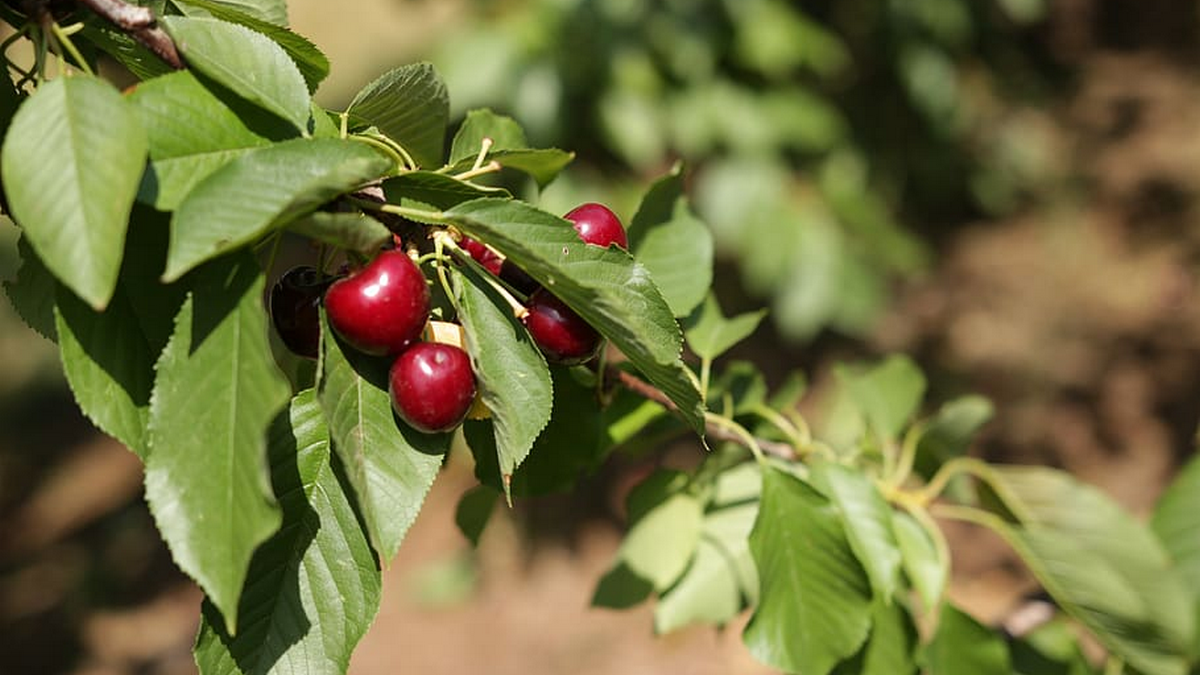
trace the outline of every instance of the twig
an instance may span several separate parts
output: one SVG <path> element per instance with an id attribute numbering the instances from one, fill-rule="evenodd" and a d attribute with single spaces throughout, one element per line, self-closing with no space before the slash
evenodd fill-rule
<path id="1" fill-rule="evenodd" d="M 660 404 L 673 412 L 678 413 L 678 408 L 670 398 L 660 390 L 630 373 L 615 367 L 610 367 L 607 374 L 631 392 Z M 758 438 L 753 438 L 763 453 L 789 461 L 795 461 L 798 457 L 797 450 L 787 443 Z M 730 429 L 707 420 L 705 426 L 706 435 L 717 440 L 732 442 L 749 449 L 748 441 L 739 434 Z"/>
<path id="2" fill-rule="evenodd" d="M 101 17 L 127 33 L 173 68 L 181 70 L 185 67 L 174 42 L 157 24 L 153 12 L 148 8 L 130 4 L 122 0 L 78 0 L 85 6 Z"/>

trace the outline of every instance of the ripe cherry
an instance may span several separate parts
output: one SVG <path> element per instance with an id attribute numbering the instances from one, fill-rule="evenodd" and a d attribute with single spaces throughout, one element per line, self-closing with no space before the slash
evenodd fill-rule
<path id="1" fill-rule="evenodd" d="M 584 242 L 604 247 L 614 243 L 624 249 L 628 249 L 627 236 L 625 230 L 618 217 L 606 207 L 597 203 L 586 203 L 577 207 L 563 217 L 573 222 L 574 228 Z"/>
<path id="2" fill-rule="evenodd" d="M 572 365 L 588 361 L 597 354 L 602 344 L 599 333 L 554 295 L 543 288 L 536 291 L 530 296 L 526 307 L 527 313 L 521 320 L 549 362 Z"/>
<path id="3" fill-rule="evenodd" d="M 460 425 L 471 408 L 476 392 L 476 383 L 468 355 L 462 349 L 448 344 L 420 342 L 403 351 L 392 365 L 389 375 L 389 391 L 394 409 L 400 418 L 415 429 L 427 433 L 447 431 Z"/>
<path id="4" fill-rule="evenodd" d="M 286 347 L 295 354 L 309 358 L 317 358 L 320 337 L 319 306 L 321 295 L 334 279 L 324 278 L 312 266 L 298 266 L 289 270 L 273 285 L 269 297 L 269 309 L 275 329 Z"/>
<path id="5" fill-rule="evenodd" d="M 461 242 L 462 248 L 468 252 L 473 258 L 494 275 L 500 275 L 504 259 L 485 245 L 478 241 L 469 237 L 463 237 Z"/>
<path id="6" fill-rule="evenodd" d="M 373 355 L 395 355 L 419 338 L 429 315 L 430 297 L 424 277 L 413 261 L 401 250 L 389 250 L 381 253 L 365 267 L 332 284 L 325 295 L 325 305 L 330 324 L 340 337 L 356 350 Z"/>

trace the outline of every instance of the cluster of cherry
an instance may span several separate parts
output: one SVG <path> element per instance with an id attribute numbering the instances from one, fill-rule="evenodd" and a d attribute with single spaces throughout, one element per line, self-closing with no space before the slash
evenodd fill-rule
<path id="1" fill-rule="evenodd" d="M 364 266 L 341 277 L 328 277 L 313 267 L 303 266 L 288 270 L 273 287 L 270 296 L 270 311 L 276 331 L 288 349 L 299 355 L 316 359 L 320 333 L 318 305 L 323 302 L 330 326 L 347 345 L 365 354 L 394 359 L 387 378 L 394 411 L 413 428 L 428 433 L 447 431 L 462 423 L 475 402 L 477 386 L 468 355 L 457 345 L 434 340 L 422 341 L 430 317 L 430 295 L 426 278 L 411 258 L 400 249 L 384 250 Z M 477 262 L 527 298 L 521 320 L 549 362 L 564 364 L 581 364 L 595 357 L 603 343 L 599 333 L 561 301 L 510 261 L 478 241 L 465 237 L 460 244 Z M 565 215 L 585 243 L 606 247 L 612 244 L 628 248 L 625 229 L 615 214 L 603 205 L 588 202 Z"/>

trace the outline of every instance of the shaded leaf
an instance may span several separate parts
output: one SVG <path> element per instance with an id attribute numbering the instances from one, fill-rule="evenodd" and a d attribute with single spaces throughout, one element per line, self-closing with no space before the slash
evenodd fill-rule
<path id="1" fill-rule="evenodd" d="M 702 304 L 696 307 L 684 322 L 685 333 L 689 347 L 701 358 L 715 359 L 733 346 L 751 335 L 766 316 L 766 310 L 747 313 L 729 318 L 724 317 L 715 296 L 709 292 Z"/>
<path id="2" fill-rule="evenodd" d="M 107 21 L 95 16 L 89 16 L 83 23 L 81 34 L 89 42 L 111 56 L 123 65 L 137 78 L 144 81 L 173 72 L 173 68 L 127 33 L 118 29 Z"/>
<path id="3" fill-rule="evenodd" d="M 80 76 L 46 82 L 21 106 L 13 120 L 0 153 L 0 167 L 11 214 L 21 226 L 28 243 L 59 280 L 95 309 L 105 308 L 116 285 L 129 217 L 146 157 L 146 138 L 130 106 L 110 84 L 90 77 Z"/>
<path id="4" fill-rule="evenodd" d="M 468 111 L 453 140 L 448 164 L 453 165 L 466 161 L 474 162 L 482 147 L 483 138 L 489 138 L 493 142 L 489 153 L 505 150 L 527 149 L 527 141 L 524 131 L 518 123 L 510 117 L 497 114 L 489 109 L 477 109 Z"/>
<path id="5" fill-rule="evenodd" d="M 653 591 L 653 584 L 636 573 L 625 563 L 618 559 L 613 567 L 599 581 L 591 601 L 592 606 L 614 609 L 627 609 L 643 602 Z"/>
<path id="6" fill-rule="evenodd" d="M 463 494 L 457 506 L 455 514 L 455 521 L 461 533 L 471 542 L 472 546 L 478 546 L 480 538 L 498 500 L 499 494 L 496 490 L 481 485 L 475 487 Z"/>
<path id="7" fill-rule="evenodd" d="M 347 110 L 353 119 L 378 128 L 384 134 L 405 148 L 421 168 L 431 168 L 442 164 L 444 137 L 449 117 L 449 100 L 446 86 L 431 64 L 420 63 L 403 66 L 389 71 L 362 89 L 354 98 Z"/>
<path id="8" fill-rule="evenodd" d="M 1010 645 L 1013 675 L 1095 675 L 1097 671 L 1091 665 L 1081 649 L 1080 644 L 1071 624 L 1064 617 L 1057 617 L 1012 641 Z"/>
<path id="9" fill-rule="evenodd" d="M 896 590 L 901 561 L 901 556 L 892 527 L 892 510 L 869 476 L 861 471 L 828 462 L 812 465 L 812 481 L 842 514 L 849 544 L 866 572 L 877 600 L 889 604 Z"/>
<path id="10" fill-rule="evenodd" d="M 314 210 L 319 206 L 383 174 L 390 164 L 383 156 L 363 144 L 346 140 L 324 139 L 298 139 L 247 152 L 214 172 L 197 185 L 178 207 L 171 221 L 171 242 L 164 279 L 173 280 L 203 261 L 249 243 L 271 230 Z"/>
<path id="11" fill-rule="evenodd" d="M 929 477 L 945 462 L 966 453 L 975 434 L 993 416 L 993 405 L 983 396 L 970 395 L 953 400 L 943 405 L 927 426 L 918 444 L 915 466 L 922 475 Z"/>
<path id="12" fill-rule="evenodd" d="M 703 505 L 692 495 L 678 490 L 675 481 L 647 480 L 631 496 L 630 517 L 632 524 L 617 554 L 618 559 L 633 573 L 649 581 L 653 588 L 661 592 L 672 585 L 686 569 L 695 552 L 703 522 Z"/>
<path id="13" fill-rule="evenodd" d="M 18 240 L 17 250 L 22 263 L 14 280 L 6 280 L 3 284 L 5 292 L 14 308 L 25 323 L 36 332 L 52 342 L 58 342 L 54 313 L 57 284 L 56 278 L 45 266 L 23 237 Z"/>
<path id="14" fill-rule="evenodd" d="M 378 564 L 357 519 L 349 494 L 331 463 L 329 435 L 312 389 L 295 396 L 289 410 L 276 418 L 269 436 L 270 475 L 284 515 L 281 529 L 255 552 L 240 602 L 241 625 L 236 637 L 228 635 L 213 604 L 205 602 L 195 652 L 197 665 L 203 675 L 254 675 L 271 673 L 346 672 L 353 649 L 369 627 L 380 605 L 381 581 Z"/>
<path id="15" fill-rule="evenodd" d="M 189 284 L 191 291 L 175 319 L 175 330 L 157 362 L 148 429 L 150 453 L 146 460 L 146 497 L 158 527 L 180 568 L 196 579 L 225 618 L 226 629 L 234 633 L 238 624 L 238 601 L 253 551 L 280 527 L 280 513 L 270 487 L 266 456 L 265 434 L 277 412 L 287 403 L 290 389 L 270 354 L 267 338 L 267 318 L 262 304 L 264 277 L 252 255 L 227 256 L 198 271 Z"/>
<path id="16" fill-rule="evenodd" d="M 912 516 L 905 512 L 895 511 L 892 515 L 893 530 L 898 545 L 905 574 L 921 599 L 927 612 L 932 612 L 940 601 L 948 580 L 949 561 L 941 561 L 936 547 L 930 536 Z"/>
<path id="17" fill-rule="evenodd" d="M 383 188 L 388 201 L 405 207 L 420 208 L 448 209 L 464 202 L 483 197 L 508 196 L 508 192 L 497 188 L 485 188 L 459 180 L 447 175 L 424 171 L 406 172 L 383 182 Z"/>
<path id="18" fill-rule="evenodd" d="M 392 239 L 392 234 L 380 221 L 361 213 L 345 213 L 315 212 L 289 223 L 287 227 L 290 231 L 339 248 L 355 251 L 371 256 Z"/>
<path id="19" fill-rule="evenodd" d="M 874 606 L 870 636 L 861 650 L 853 657 L 841 663 L 832 671 L 833 675 L 911 675 L 917 668 L 913 658 L 918 641 L 917 629 L 910 615 L 901 602 L 884 603 L 877 601 Z"/>
<path id="20" fill-rule="evenodd" d="M 1000 635 L 984 626 L 948 602 L 943 604 L 936 635 L 924 651 L 924 662 L 931 675 L 1011 675 L 1009 650 Z"/>

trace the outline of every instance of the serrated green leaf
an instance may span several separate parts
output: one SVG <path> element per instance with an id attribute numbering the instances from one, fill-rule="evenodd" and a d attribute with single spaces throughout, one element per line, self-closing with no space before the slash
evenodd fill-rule
<path id="1" fill-rule="evenodd" d="M 883 438 L 895 438 L 918 409 L 925 391 L 926 381 L 919 367 L 906 356 L 895 354 L 874 367 L 858 372 L 846 367 L 839 368 L 837 373 L 841 382 L 848 390 L 862 415 L 873 430 Z"/>
<path id="2" fill-rule="evenodd" d="M 851 548 L 835 508 L 815 490 L 791 475 L 769 466 L 763 473 L 763 493 L 759 514 L 749 539 L 760 582 L 759 604 L 742 638 L 754 656 L 772 667 L 795 673 L 827 673 L 838 663 L 856 653 L 868 637 L 872 610 L 870 582 Z"/>
<path id="3" fill-rule="evenodd" d="M 493 161 L 504 168 L 518 170 L 532 177 L 540 187 L 546 187 L 574 158 L 576 154 L 555 148 L 545 149 L 519 149 L 494 151 L 488 154 L 487 161 Z M 461 160 L 452 166 L 450 172 L 457 173 L 471 169 L 475 161 L 474 157 Z"/>
<path id="4" fill-rule="evenodd" d="M 442 215 L 465 233 L 497 248 L 528 274 L 551 291 L 620 349 L 637 369 L 672 400 L 697 434 L 704 434 L 704 412 L 696 380 L 680 359 L 681 336 L 670 310 L 646 270 L 627 253 L 614 246 L 606 249 L 582 243 L 568 222 L 520 202 L 494 199 L 481 199 L 458 205 Z"/>
<path id="5" fill-rule="evenodd" d="M 309 90 L 303 76 L 286 51 L 268 37 L 247 27 L 213 18 L 195 18 L 176 16 L 160 17 L 160 22 L 174 40 L 189 66 L 250 102 L 290 123 L 301 132 L 306 131 L 310 112 Z"/>
<path id="6" fill-rule="evenodd" d="M 392 233 L 379 221 L 362 213 L 314 212 L 288 224 L 287 229 L 297 234 L 343 249 L 355 251 L 371 256 L 392 239 Z"/>
<path id="7" fill-rule="evenodd" d="M 917 628 L 908 612 L 900 602 L 885 603 L 877 601 L 874 606 L 870 636 L 861 650 L 852 658 L 841 663 L 832 671 L 832 675 L 911 675 L 917 668 L 913 658 L 918 641 Z"/>
<path id="8" fill-rule="evenodd" d="M 45 266 L 23 237 L 18 242 L 17 248 L 21 263 L 16 279 L 3 282 L 5 292 L 14 308 L 25 323 L 36 332 L 52 342 L 58 342 L 54 311 L 58 281 Z"/>
<path id="9" fill-rule="evenodd" d="M 630 231 L 630 249 L 638 260 L 648 269 L 676 317 L 687 316 L 708 294 L 711 286 L 714 249 L 712 236 L 706 225 L 695 217 L 685 197 L 678 197 L 673 203 L 671 211 L 664 219 L 644 223 Z"/>
<path id="10" fill-rule="evenodd" d="M 549 370 L 543 356 L 506 301 L 474 268 L 451 269 L 453 289 L 458 301 L 458 317 L 465 334 L 465 347 L 470 357 L 482 401 L 491 411 L 500 471 L 507 493 L 511 476 L 529 453 L 535 441 L 550 420 L 554 398 Z"/>
<path id="11" fill-rule="evenodd" d="M 471 542 L 472 546 L 478 546 L 481 535 L 493 511 L 499 496 L 497 490 L 481 485 L 475 487 L 463 494 L 458 503 L 455 514 L 455 521 L 461 533 Z"/>
<path id="12" fill-rule="evenodd" d="M 206 88 L 189 71 L 180 71 L 141 83 L 128 99 L 146 132 L 149 143 L 150 166 L 143 177 L 138 199 L 163 211 L 174 210 L 194 186 L 214 171 L 249 149 L 270 145 L 271 141 L 250 128 L 240 116 Z"/>
<path id="13" fill-rule="evenodd" d="M 344 465 L 373 546 L 386 562 L 394 556 L 409 528 L 415 520 L 449 447 L 452 434 L 424 435 L 395 420 L 387 388 L 387 362 L 358 355 L 342 344 L 323 321 L 323 371 L 319 381 L 318 396 L 328 422 L 334 449 Z"/>
<path id="14" fill-rule="evenodd" d="M 202 9 L 208 14 L 218 19 L 245 26 L 268 37 L 284 49 L 297 67 L 306 82 L 310 94 L 315 92 L 320 82 L 328 76 L 330 68 L 329 60 L 314 44 L 304 37 L 286 28 L 286 7 L 283 2 L 273 3 L 283 6 L 281 16 L 269 18 L 252 14 L 254 7 L 239 3 L 231 3 L 226 0 L 178 0 L 175 4 L 186 11 L 189 6 Z"/>
<path id="15" fill-rule="evenodd" d="M 279 528 L 280 512 L 270 487 L 266 450 L 266 432 L 278 411 L 287 403 L 291 389 L 273 361 L 267 342 L 267 318 L 262 303 L 264 276 L 253 256 L 245 254 L 223 258 L 197 271 L 189 282 L 190 292 L 175 320 L 175 330 L 157 362 L 148 431 L 150 453 L 146 459 L 146 497 L 158 527 L 180 568 L 194 577 L 225 618 L 226 630 L 235 634 L 238 623 L 238 601 L 253 551 Z"/>
<path id="16" fill-rule="evenodd" d="M 453 165 L 466 161 L 474 162 L 481 149 L 484 137 L 492 140 L 489 153 L 507 150 L 527 149 L 527 140 L 523 129 L 513 118 L 495 113 L 489 109 L 478 109 L 468 111 L 453 140 L 448 164 Z"/>
<path id="17" fill-rule="evenodd" d="M 156 281 L 166 247 L 166 233 L 158 219 L 131 226 L 117 289 L 109 306 L 104 312 L 96 312 L 64 287 L 58 287 L 55 314 L 64 374 L 80 409 L 100 429 L 123 443 L 144 460 L 149 450 L 146 438 L 155 365 L 173 330 L 173 319 L 183 301 L 182 285 L 167 288 Z"/>
<path id="18" fill-rule="evenodd" d="M 127 224 L 146 156 L 146 138 L 130 106 L 110 84 L 90 77 L 80 76 L 51 81 L 38 88 L 19 109 L 10 126 L 0 156 L 0 167 L 11 214 L 24 230 L 25 237 L 49 270 L 63 283 L 95 309 L 104 309 L 113 293 L 119 271 Z"/>
<path id="19" fill-rule="evenodd" d="M 1145 675 L 1181 675 L 1187 671 L 1186 657 L 1194 643 L 1196 614 L 1191 594 L 1158 539 L 1143 525 L 1103 494 L 1060 471 L 1038 467 L 991 467 L 985 477 L 1003 506 L 993 507 L 1000 515 L 980 520 L 1006 538 L 1049 592 L 1068 613 L 1088 627 L 1103 645 Z M 1004 521 L 1009 516 L 1017 518 L 1016 524 Z"/>
<path id="20" fill-rule="evenodd" d="M 687 568 L 695 553 L 703 523 L 703 505 L 695 496 L 675 489 L 672 484 L 664 484 L 662 488 L 650 491 L 642 490 L 640 496 L 650 503 L 639 508 L 630 507 L 632 524 L 617 554 L 618 560 L 632 572 L 650 582 L 654 589 L 661 592 L 675 583 Z"/>
<path id="21" fill-rule="evenodd" d="M 357 519 L 348 493 L 331 463 L 329 433 L 312 389 L 295 396 L 289 410 L 279 415 L 271 428 L 268 442 L 272 483 L 284 515 L 281 529 L 255 552 L 240 601 L 241 628 L 235 637 L 225 631 L 216 608 L 208 601 L 203 604 L 202 622 L 195 649 L 196 660 L 202 675 L 259 675 L 305 672 L 346 672 L 353 649 L 369 627 L 380 605 L 381 581 L 378 564 Z"/>
<path id="22" fill-rule="evenodd" d="M 550 367 L 553 393 L 553 408 L 549 423 L 537 438 L 525 460 L 516 468 L 507 486 L 502 478 L 492 421 L 468 421 L 464 426 L 464 434 L 475 458 L 475 476 L 484 484 L 517 497 L 538 496 L 568 490 L 577 484 L 581 474 L 593 469 L 601 458 L 599 438 L 600 434 L 601 412 L 596 404 L 594 389 L 577 382 L 567 367 Z"/>
<path id="23" fill-rule="evenodd" d="M 862 472 L 837 464 L 823 462 L 813 465 L 811 474 L 813 482 L 842 514 L 849 544 L 866 572 L 877 600 L 889 604 L 896 590 L 901 563 L 901 556 L 892 526 L 892 510 L 869 476 Z"/>
<path id="24" fill-rule="evenodd" d="M 415 171 L 405 173 L 384 181 L 383 188 L 389 203 L 412 208 L 423 208 L 448 209 L 464 202 L 485 197 L 509 197 L 508 191 L 497 188 L 485 188 L 459 180 L 447 175 L 426 171 Z"/>
<path id="25" fill-rule="evenodd" d="M 733 346 L 751 335 L 766 316 L 766 310 L 746 313 L 730 318 L 724 317 L 715 296 L 709 293 L 702 304 L 696 307 L 684 322 L 685 333 L 689 347 L 701 358 L 715 359 Z"/>
<path id="26" fill-rule="evenodd" d="M 164 279 L 173 280 L 203 261 L 247 244 L 271 230 L 314 210 L 320 205 L 387 172 L 389 163 L 383 156 L 361 143 L 332 139 L 298 139 L 250 151 L 238 157 L 207 177 L 192 190 L 176 210 L 171 223 L 171 242 Z"/>
<path id="27" fill-rule="evenodd" d="M 444 138 L 449 117 L 449 99 L 446 86 L 430 63 L 409 64 L 389 71 L 362 89 L 354 98 L 347 110 L 353 119 L 378 128 L 384 134 L 404 147 L 420 167 L 429 168 L 442 165 Z"/>
<path id="28" fill-rule="evenodd" d="M 930 536 L 912 516 L 905 512 L 895 511 L 892 515 L 892 525 L 901 556 L 903 568 L 907 577 L 921 599 L 926 611 L 931 612 L 937 607 L 945 590 L 948 578 L 949 561 L 941 561 L 936 547 Z"/>
<path id="29" fill-rule="evenodd" d="M 947 602 L 943 606 L 938 623 L 938 629 L 932 641 L 925 649 L 924 660 L 930 675 L 1011 675 L 1010 654 L 1007 646 L 999 635 Z"/>

